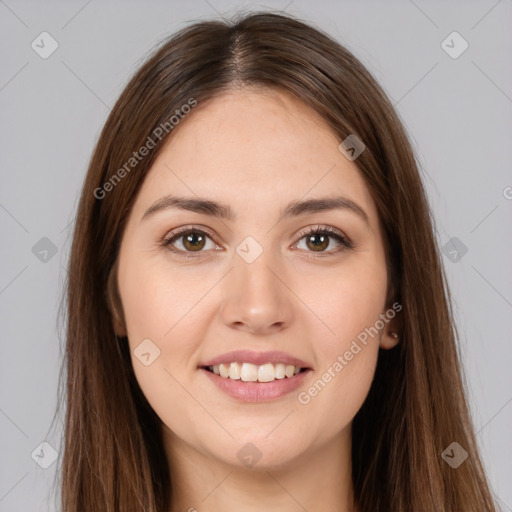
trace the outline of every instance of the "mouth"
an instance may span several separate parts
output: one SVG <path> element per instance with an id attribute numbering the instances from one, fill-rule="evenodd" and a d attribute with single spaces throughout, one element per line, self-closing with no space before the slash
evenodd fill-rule
<path id="1" fill-rule="evenodd" d="M 260 365 L 249 363 L 232 362 L 206 366 L 202 366 L 201 368 L 224 379 L 235 380 L 246 382 L 266 383 L 286 379 L 290 379 L 301 373 L 307 372 L 311 368 L 297 366 L 283 363 L 267 363 Z"/>
<path id="2" fill-rule="evenodd" d="M 261 403 L 281 399 L 298 389 L 305 381 L 312 369 L 283 363 L 266 363 L 259 365 L 234 362 L 202 366 L 198 368 L 219 390 L 238 401 L 250 403 Z"/>

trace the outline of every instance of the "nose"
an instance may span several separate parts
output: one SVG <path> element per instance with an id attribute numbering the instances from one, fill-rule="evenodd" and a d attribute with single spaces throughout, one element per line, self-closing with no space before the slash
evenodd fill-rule
<path id="1" fill-rule="evenodd" d="M 240 331 L 255 334 L 271 334 L 287 328 L 291 325 L 294 312 L 292 300 L 293 294 L 290 289 L 282 267 L 276 259 L 271 257 L 270 251 L 265 251 L 252 263 L 247 262 L 237 254 L 234 254 L 234 264 L 224 283 L 223 297 L 220 312 L 223 323 L 229 327 Z"/>

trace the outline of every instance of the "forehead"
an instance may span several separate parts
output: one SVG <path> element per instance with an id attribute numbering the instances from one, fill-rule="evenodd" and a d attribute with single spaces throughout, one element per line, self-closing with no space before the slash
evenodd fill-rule
<path id="1" fill-rule="evenodd" d="M 369 191 L 355 163 L 348 160 L 338 149 L 339 141 L 324 120 L 307 105 L 287 93 L 273 89 L 247 89 L 228 92 L 196 106 L 190 115 L 177 125 L 146 177 L 138 201 L 138 210 L 167 194 L 206 197 L 229 204 L 237 214 L 250 213 L 261 210 L 277 210 L 283 205 L 295 200 L 331 196 L 344 196 L 357 202 L 367 213 L 371 221 L 376 222 L 377 212 Z"/>

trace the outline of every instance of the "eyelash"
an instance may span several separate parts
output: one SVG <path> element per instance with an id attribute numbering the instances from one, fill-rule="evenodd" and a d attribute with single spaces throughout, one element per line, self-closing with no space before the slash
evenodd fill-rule
<path id="1" fill-rule="evenodd" d="M 341 244 L 337 249 L 329 251 L 325 251 L 315 254 L 315 251 L 306 251 L 312 253 L 311 258 L 320 258 L 341 252 L 347 249 L 353 249 L 355 244 L 332 227 L 326 226 L 321 226 L 313 228 L 308 228 L 299 235 L 298 243 L 304 238 L 308 236 L 323 234 L 335 239 Z M 206 251 L 185 251 L 180 249 L 176 249 L 172 244 L 186 234 L 194 233 L 207 236 L 212 239 L 212 235 L 206 231 L 190 226 L 186 226 L 175 231 L 163 239 L 161 245 L 181 257 L 192 258 L 200 257 L 200 255 Z"/>

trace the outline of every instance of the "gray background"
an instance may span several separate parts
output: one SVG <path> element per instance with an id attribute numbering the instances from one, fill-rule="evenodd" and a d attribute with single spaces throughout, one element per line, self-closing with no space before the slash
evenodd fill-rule
<path id="1" fill-rule="evenodd" d="M 0 365 L 0 511 L 57 510 L 50 492 L 58 461 L 45 470 L 33 460 L 51 462 L 50 449 L 41 454 L 39 446 L 45 440 L 60 452 L 60 419 L 52 431 L 63 339 L 57 321 L 75 209 L 91 152 L 111 107 L 133 71 L 159 40 L 194 20 L 231 15 L 239 9 L 283 9 L 327 31 L 359 57 L 389 94 L 408 130 L 417 153 L 436 219 L 439 243 L 445 247 L 445 263 L 462 340 L 461 347 L 479 443 L 497 498 L 505 511 L 512 511 L 512 408 L 511 345 L 512 281 L 511 265 L 512 159 L 512 0 L 429 2 L 422 0 L 393 2 L 275 1 L 264 4 L 217 0 L 126 2 L 98 1 L 30 2 L 0 1 L 1 68 L 0 72 L 1 158 L 0 223 L 2 242 L 0 273 L 1 342 Z M 457 30 L 470 46 L 455 59 L 442 48 L 442 41 Z M 45 30 L 60 46 L 45 60 L 30 45 Z M 447 39 L 452 52 L 461 49 L 460 41 Z M 468 251 L 456 243 L 451 238 L 457 237 Z"/>

